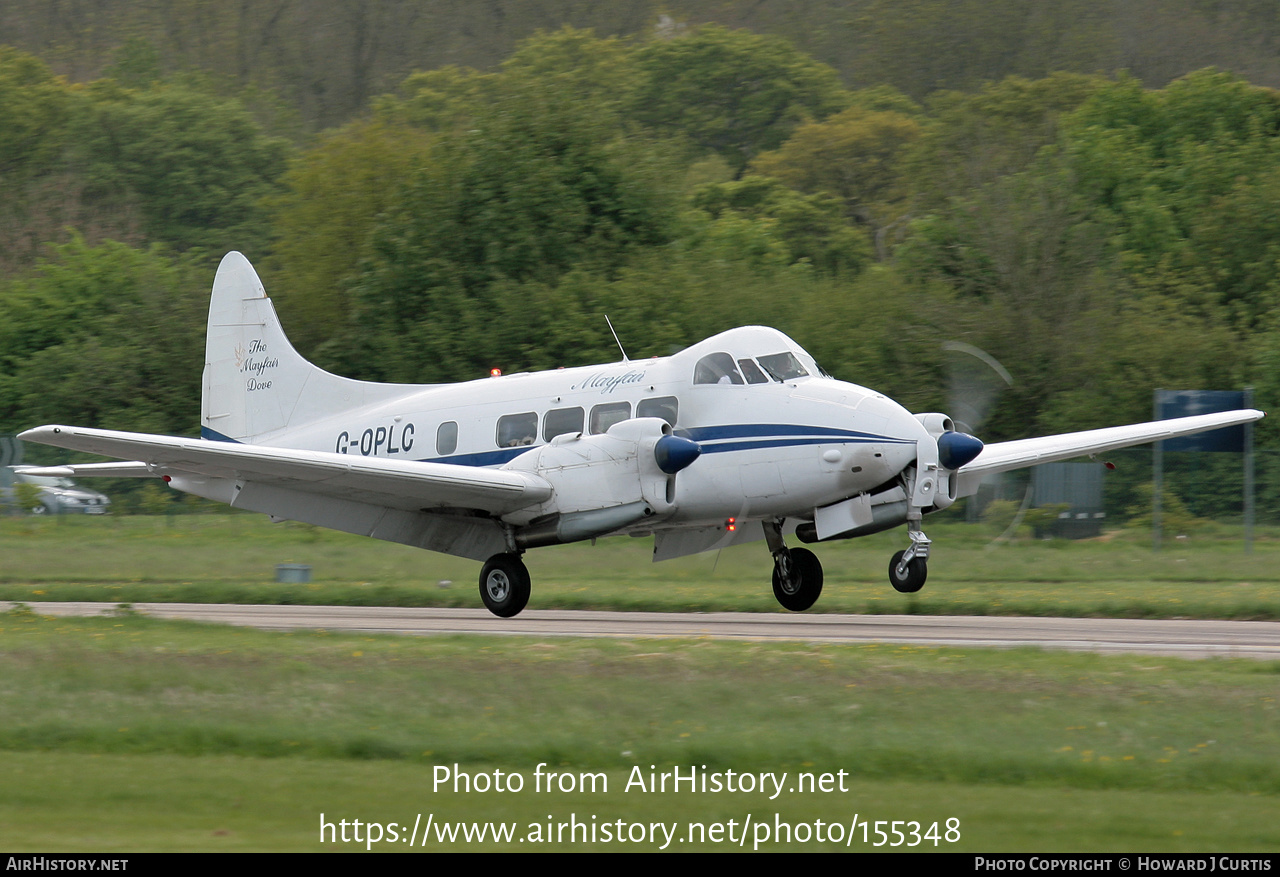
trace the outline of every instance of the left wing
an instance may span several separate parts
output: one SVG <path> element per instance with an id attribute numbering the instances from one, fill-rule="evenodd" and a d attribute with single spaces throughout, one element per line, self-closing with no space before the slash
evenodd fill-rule
<path id="1" fill-rule="evenodd" d="M 455 509 L 479 510 L 495 516 L 547 500 L 553 491 L 548 481 L 533 473 L 315 451 L 64 426 L 43 426 L 21 433 L 22 440 L 137 461 L 137 463 L 50 467 L 85 475 L 139 474 L 139 466 L 158 476 L 222 479 L 281 487 L 300 492 L 338 497 L 406 510 Z"/>
<path id="2" fill-rule="evenodd" d="M 1040 464 L 1064 460 L 1255 421 L 1265 416 L 1261 410 L 1243 409 L 1235 411 L 1224 412 L 997 443 L 986 445 L 976 459 L 959 470 L 959 496 L 973 495 L 984 476 Z"/>
<path id="3" fill-rule="evenodd" d="M 273 520 L 293 520 L 482 561 L 507 549 L 507 536 L 496 516 L 548 500 L 553 492 L 551 484 L 535 473 L 350 455 L 227 442 L 60 426 L 43 426 L 20 434 L 21 439 L 135 461 L 126 463 L 86 464 L 44 469 L 52 474 L 137 475 L 148 474 L 163 477 L 185 492 L 270 515 Z"/>

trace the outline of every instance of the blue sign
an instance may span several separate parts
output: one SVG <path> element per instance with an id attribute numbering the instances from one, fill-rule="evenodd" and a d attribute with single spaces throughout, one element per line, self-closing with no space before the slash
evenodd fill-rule
<path id="1" fill-rule="evenodd" d="M 1156 390 L 1156 420 L 1245 409 L 1249 404 L 1244 391 L 1186 391 Z M 1241 424 L 1194 435 L 1165 440 L 1162 445 L 1165 451 L 1174 452 L 1189 451 L 1242 453 L 1245 448 L 1245 425 Z"/>

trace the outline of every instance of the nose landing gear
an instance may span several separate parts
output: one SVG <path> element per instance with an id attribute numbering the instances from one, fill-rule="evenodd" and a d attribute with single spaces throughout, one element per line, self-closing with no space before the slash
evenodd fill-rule
<path id="1" fill-rule="evenodd" d="M 894 554 L 889 565 L 889 580 L 893 587 L 901 593 L 915 593 L 922 588 L 927 577 L 927 561 L 931 542 L 919 528 L 918 521 L 908 521 L 911 544 L 909 548 Z"/>

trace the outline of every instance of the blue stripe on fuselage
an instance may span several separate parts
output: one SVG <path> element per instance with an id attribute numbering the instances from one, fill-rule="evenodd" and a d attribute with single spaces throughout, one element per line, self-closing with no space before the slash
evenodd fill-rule
<path id="1" fill-rule="evenodd" d="M 733 424 L 724 426 L 698 427 L 685 430 L 677 430 L 677 434 L 699 442 L 703 442 L 734 438 L 763 438 L 773 436 L 826 436 L 863 441 L 899 443 L 910 443 L 915 440 L 896 438 L 865 432 L 829 427 L 821 427 L 787 424 Z"/>
<path id="2" fill-rule="evenodd" d="M 692 439 L 702 445 L 703 453 L 720 453 L 767 448 L 776 448 L 822 444 L 855 444 L 876 443 L 909 444 L 914 440 L 828 427 L 814 427 L 786 424 L 734 424 L 730 425 L 675 430 L 677 434 Z M 417 462 L 444 463 L 466 466 L 481 467 L 502 465 L 530 450 L 544 445 L 531 445 L 488 451 L 422 459 Z M 203 426 L 200 437 L 208 440 L 235 443 L 241 442 Z"/>

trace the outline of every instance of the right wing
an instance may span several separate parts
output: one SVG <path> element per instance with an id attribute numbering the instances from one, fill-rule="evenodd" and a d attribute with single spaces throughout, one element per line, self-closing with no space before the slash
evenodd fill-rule
<path id="1" fill-rule="evenodd" d="M 959 496 L 966 496 L 975 493 L 981 480 L 986 475 L 1089 455 L 1255 421 L 1263 417 L 1264 412 L 1252 409 L 1230 411 L 997 443 L 986 445 L 974 460 L 960 469 Z"/>

